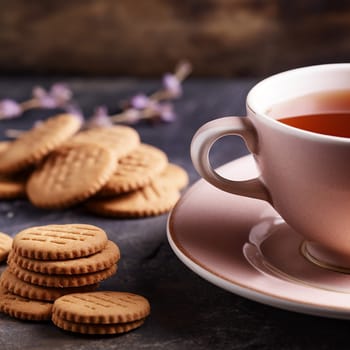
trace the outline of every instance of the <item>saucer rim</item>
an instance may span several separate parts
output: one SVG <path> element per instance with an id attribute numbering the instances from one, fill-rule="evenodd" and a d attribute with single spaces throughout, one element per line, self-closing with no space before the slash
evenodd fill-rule
<path id="1" fill-rule="evenodd" d="M 228 278 L 213 270 L 208 266 L 192 256 L 190 252 L 178 241 L 174 228 L 174 221 L 181 204 L 202 184 L 207 182 L 203 179 L 199 179 L 188 188 L 168 215 L 166 228 L 167 230 L 167 239 L 171 248 L 180 261 L 191 270 L 202 278 L 215 285 L 227 291 L 257 302 L 271 306 L 290 311 L 317 316 L 342 319 L 350 319 L 350 308 L 322 303 L 317 303 L 307 302 L 297 299 L 292 299 L 271 293 L 245 285 L 238 281 Z M 235 163 L 248 161 L 253 155 L 247 155 L 224 164 L 216 170 L 219 171 L 226 167 L 234 166 Z M 304 287 L 307 288 L 313 288 L 318 293 L 329 293 L 335 296 L 337 292 L 325 291 L 315 287 Z M 271 276 L 266 276 L 260 273 L 265 278 L 275 278 L 281 281 L 281 279 Z M 282 281 L 285 283 L 295 285 L 294 283 L 287 281 Z M 248 261 L 245 262 L 250 265 Z"/>

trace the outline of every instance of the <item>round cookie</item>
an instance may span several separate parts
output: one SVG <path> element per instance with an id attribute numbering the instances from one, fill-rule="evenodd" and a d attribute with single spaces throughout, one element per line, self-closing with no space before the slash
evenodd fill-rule
<path id="1" fill-rule="evenodd" d="M 155 182 L 151 182 L 150 184 L 136 191 L 124 194 L 117 197 L 102 199 L 93 199 L 87 202 L 86 207 L 90 212 L 104 216 L 119 217 L 142 217 L 159 215 L 169 211 L 176 203 L 180 196 L 179 191 L 174 187 L 168 186 L 164 186 Z"/>
<path id="2" fill-rule="evenodd" d="M 101 190 L 99 194 L 108 196 L 115 195 L 132 191 L 142 187 L 150 183 L 154 177 L 162 172 L 166 167 L 168 163 L 167 157 L 165 153 L 159 149 L 153 146 L 145 144 L 142 144 L 133 151 L 118 161 L 118 165 L 115 172 Z"/>
<path id="3" fill-rule="evenodd" d="M 171 163 L 169 163 L 162 173 L 158 176 L 157 181 L 159 181 L 166 186 L 174 186 L 179 190 L 181 190 L 187 186 L 189 182 L 189 178 L 187 172 L 181 167 L 175 164 Z"/>
<path id="4" fill-rule="evenodd" d="M 130 127 L 126 126 L 121 126 L 117 125 L 119 126 L 101 127 L 93 128 L 79 133 L 72 138 L 68 141 L 73 143 L 77 142 L 80 143 L 96 143 L 102 145 L 107 148 L 114 152 L 115 156 L 118 158 L 122 157 L 126 155 L 137 147 L 140 143 L 140 139 L 139 135 L 136 130 Z"/>
<path id="5" fill-rule="evenodd" d="M 51 153 L 43 163 L 32 174 L 27 184 L 27 193 L 30 200 L 34 205 L 43 208 L 50 209 L 65 208 L 78 203 L 88 198 L 98 192 L 108 180 L 113 173 L 116 167 L 115 157 L 111 151 L 104 147 L 97 144 L 73 144 L 65 146 Z"/>
<path id="6" fill-rule="evenodd" d="M 52 303 L 41 301 L 37 301 L 15 295 L 3 288 L 0 288 L 0 311 L 9 315 L 13 317 L 18 318 L 24 320 L 29 320 L 36 321 L 49 320 L 51 317 Z"/>
<path id="7" fill-rule="evenodd" d="M 106 334 L 118 334 L 127 332 L 139 327 L 144 323 L 144 319 L 131 322 L 122 323 L 116 324 L 96 324 L 78 323 L 70 321 L 65 320 L 53 314 L 52 319 L 53 323 L 58 327 L 67 331 L 75 332 L 76 333 L 101 335 Z"/>
<path id="8" fill-rule="evenodd" d="M 57 299 L 54 304 L 53 311 L 53 315 L 61 319 L 78 323 L 91 324 L 111 324 L 133 322 L 138 320 L 142 320 L 150 314 L 150 305 L 147 299 L 141 296 L 132 293 L 112 291 L 98 291 L 87 293 L 77 293 L 63 296 Z"/>
<path id="9" fill-rule="evenodd" d="M 28 283 L 20 279 L 10 272 L 8 268 L 0 275 L 0 286 L 4 288 L 12 293 L 29 299 L 38 300 L 53 301 L 62 296 L 67 294 L 83 292 L 90 292 L 96 290 L 100 284 L 93 284 L 84 286 L 63 288 L 61 287 L 46 287 Z"/>
<path id="10" fill-rule="evenodd" d="M 115 274 L 118 266 L 114 265 L 104 270 L 91 273 L 71 275 L 53 275 L 43 274 L 23 269 L 14 263 L 12 261 L 9 265 L 9 271 L 17 277 L 23 281 L 40 286 L 60 288 L 77 287 L 95 284 L 110 277 Z"/>
<path id="11" fill-rule="evenodd" d="M 75 116 L 68 114 L 62 114 L 57 116 L 50 118 L 34 128 L 21 134 L 19 138 L 9 144 L 5 152 L 2 152 L 0 159 L 0 173 L 7 174 L 17 172 L 31 165 L 36 163 L 60 145 L 80 129 L 81 123 Z"/>
<path id="12" fill-rule="evenodd" d="M 13 249 L 15 253 L 24 257 L 43 260 L 64 260 L 82 257 L 93 254 L 101 250 L 106 246 L 108 239 L 105 231 L 93 225 L 79 224 L 67 224 L 65 225 L 51 225 L 34 227 L 23 230 L 16 235 L 13 241 Z"/>
<path id="13" fill-rule="evenodd" d="M 11 250 L 13 241 L 12 237 L 4 233 L 0 232 L 0 262 L 4 261 L 7 257 Z"/>
<path id="14" fill-rule="evenodd" d="M 66 275 L 70 275 L 90 273 L 104 270 L 117 263 L 120 258 L 120 251 L 117 245 L 113 241 L 108 241 L 106 247 L 99 252 L 85 257 L 66 260 L 45 260 L 29 259 L 17 254 L 13 251 L 9 254 L 8 263 L 14 262 L 15 264 L 24 269 L 44 274 Z"/>

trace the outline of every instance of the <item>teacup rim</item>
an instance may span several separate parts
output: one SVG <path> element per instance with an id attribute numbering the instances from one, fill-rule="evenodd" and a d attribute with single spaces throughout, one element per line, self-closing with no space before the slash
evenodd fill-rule
<path id="1" fill-rule="evenodd" d="M 252 106 L 251 100 L 258 89 L 262 88 L 268 82 L 282 77 L 288 75 L 299 72 L 306 71 L 316 71 L 322 69 L 322 70 L 329 69 L 329 70 L 336 69 L 346 68 L 350 70 L 350 63 L 332 63 L 330 64 L 324 64 L 307 66 L 291 69 L 278 73 L 272 75 L 263 79 L 253 86 L 248 93 L 246 99 L 246 106 L 248 116 L 250 113 L 266 122 L 277 129 L 287 131 L 292 134 L 299 135 L 305 138 L 311 139 L 315 141 L 331 142 L 335 142 L 339 143 L 346 144 L 350 143 L 350 138 L 330 135 L 322 134 L 297 128 L 283 123 L 269 116 L 266 112 L 256 111 Z"/>

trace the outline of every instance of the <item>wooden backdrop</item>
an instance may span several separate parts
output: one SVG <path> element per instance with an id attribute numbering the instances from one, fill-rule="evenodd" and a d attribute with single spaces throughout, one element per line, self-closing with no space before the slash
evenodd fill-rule
<path id="1" fill-rule="evenodd" d="M 179 59 L 186 58 L 193 63 L 196 75 L 201 76 L 265 75 L 288 68 L 316 63 L 348 61 L 350 57 L 350 1 L 337 0 L 109 0 L 0 0 L 0 73 L 59 73 L 156 76 L 170 69 Z"/>

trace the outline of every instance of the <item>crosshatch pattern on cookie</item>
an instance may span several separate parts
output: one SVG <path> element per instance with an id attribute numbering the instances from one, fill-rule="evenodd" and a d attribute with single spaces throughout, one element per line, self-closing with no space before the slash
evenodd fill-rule
<path id="1" fill-rule="evenodd" d="M 92 168 L 99 165 L 99 159 L 106 153 L 105 149 L 96 147 L 87 149 L 87 152 L 84 152 L 87 147 L 77 147 L 62 149 L 57 152 L 57 157 L 53 159 L 52 164 L 48 161 L 44 167 L 42 175 L 42 185 L 49 188 L 54 192 L 58 189 L 60 190 L 65 188 L 71 181 L 76 176 L 74 170 L 79 170 L 86 168 Z M 51 166 L 53 165 L 60 165 L 58 166 Z"/>
<path id="2" fill-rule="evenodd" d="M 117 245 L 113 241 L 108 241 L 106 247 L 101 251 L 86 257 L 66 260 L 45 260 L 29 259 L 16 254 L 13 250 L 9 255 L 8 262 L 12 261 L 21 267 L 28 270 L 45 274 L 81 274 L 94 272 L 106 269 L 117 263 L 120 258 L 120 251 Z"/>
<path id="3" fill-rule="evenodd" d="M 106 147 L 112 151 L 117 158 L 123 157 L 136 148 L 140 143 L 140 137 L 137 131 L 131 127 L 118 125 L 119 126 L 106 127 L 102 127 L 90 129 L 79 133 L 73 137 L 70 141 L 72 142 L 85 143 L 95 143 L 100 144 Z"/>
<path id="4" fill-rule="evenodd" d="M 53 311 L 55 315 L 65 320 L 81 323 L 105 324 L 130 322 L 143 319 L 150 314 L 150 306 L 148 300 L 142 296 L 131 293 L 111 291 L 98 291 L 99 292 L 69 294 L 56 300 L 54 306 Z"/>
<path id="5" fill-rule="evenodd" d="M 106 233 L 101 229 L 93 225 L 77 224 L 68 224 L 66 225 L 49 225 L 30 228 L 20 232 L 15 237 L 13 243 L 13 250 L 19 255 L 29 258 L 47 260 L 63 260 L 86 256 L 102 250 L 106 245 L 108 241 Z"/>
<path id="6" fill-rule="evenodd" d="M 151 182 L 150 184 L 138 190 L 111 198 L 101 199 L 93 199 L 86 203 L 86 208 L 91 212 L 105 216 L 126 217 L 137 217 L 157 215 L 167 212 L 175 205 L 180 196 L 179 191 L 175 188 L 168 186 L 164 186 L 155 182 Z"/>
<path id="7" fill-rule="evenodd" d="M 139 188 L 151 182 L 154 177 L 165 169 L 168 163 L 167 155 L 159 149 L 150 145 L 142 144 L 140 146 L 126 156 L 119 160 L 116 170 L 100 192 L 103 195 L 119 194 L 131 191 Z"/>
<path id="8" fill-rule="evenodd" d="M 113 173 L 117 165 L 112 152 L 102 146 L 91 144 L 71 144 L 60 149 L 52 153 L 40 167 L 36 169 L 28 181 L 27 188 L 28 197 L 35 206 L 46 208 L 63 208 L 80 202 L 91 196 L 100 190 Z"/>
<path id="9" fill-rule="evenodd" d="M 66 114 L 61 114 L 48 119 L 38 126 L 21 134 L 19 138 L 9 144 L 6 150 L 2 155 L 0 159 L 0 172 L 6 174 L 18 171 L 28 166 L 37 162 L 60 145 L 80 129 L 81 123 L 74 115 Z"/>

